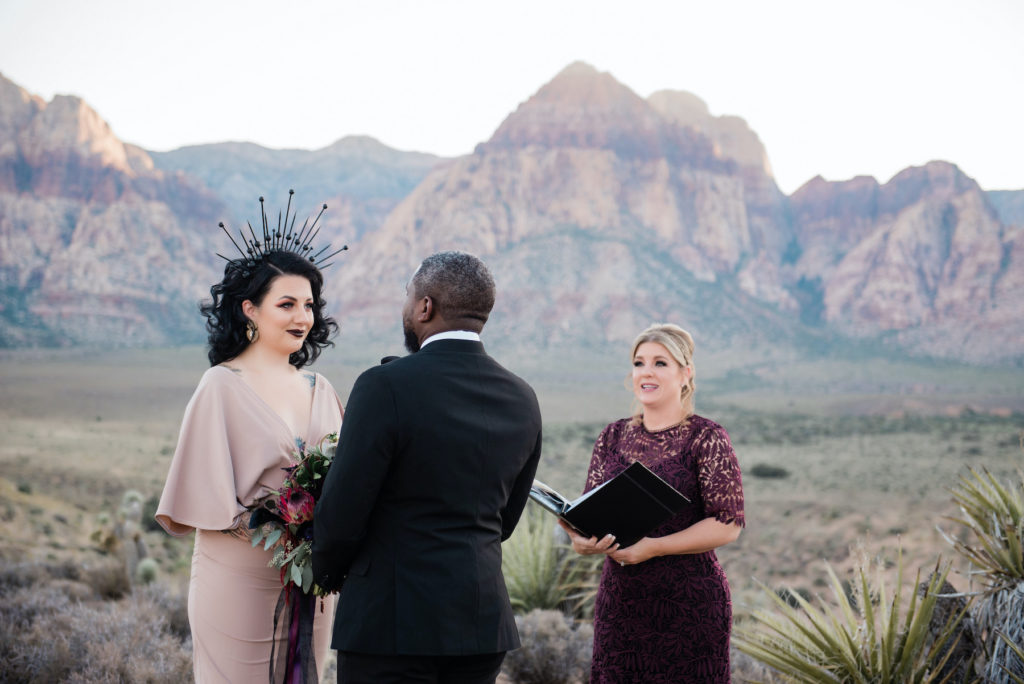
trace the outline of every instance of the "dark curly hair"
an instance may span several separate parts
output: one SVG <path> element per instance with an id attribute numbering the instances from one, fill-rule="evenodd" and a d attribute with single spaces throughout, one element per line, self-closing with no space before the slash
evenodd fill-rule
<path id="1" fill-rule="evenodd" d="M 213 366 L 236 357 L 249 345 L 245 332 L 248 320 L 242 310 L 242 303 L 247 299 L 259 306 L 268 291 L 273 280 L 280 275 L 296 275 L 304 277 L 310 282 L 313 304 L 314 322 L 300 350 L 290 355 L 289 363 L 299 369 L 314 362 L 324 348 L 335 344 L 329 339 L 338 331 L 338 325 L 332 318 L 324 316 L 323 309 L 326 302 L 321 296 L 323 278 L 319 269 L 307 259 L 289 251 L 282 250 L 271 252 L 253 267 L 242 260 L 229 261 L 225 267 L 224 278 L 209 289 L 212 299 L 200 303 L 200 311 L 205 318 L 208 335 L 208 359 Z"/>

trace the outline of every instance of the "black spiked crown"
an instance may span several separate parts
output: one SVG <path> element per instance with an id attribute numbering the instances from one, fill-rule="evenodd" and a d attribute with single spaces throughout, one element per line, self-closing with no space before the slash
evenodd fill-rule
<path id="1" fill-rule="evenodd" d="M 243 275 L 249 276 L 249 270 L 255 267 L 271 253 L 279 251 L 289 251 L 307 259 L 318 268 L 322 270 L 332 264 L 331 259 L 348 248 L 347 244 L 325 256 L 321 256 L 330 249 L 329 243 L 318 251 L 311 245 L 321 229 L 316 225 L 327 208 L 327 203 L 322 205 L 320 212 L 310 225 L 308 216 L 300 230 L 296 231 L 295 226 L 297 215 L 290 214 L 290 207 L 294 190 L 290 189 L 287 206 L 283 218 L 279 210 L 276 230 L 270 226 L 264 205 L 264 197 L 259 197 L 262 221 L 262 233 L 258 234 L 247 221 L 250 238 L 239 228 L 239 234 L 244 250 L 235 240 L 222 221 L 219 226 L 229 238 L 240 254 L 241 258 L 231 259 L 219 253 L 216 255 L 229 262 L 243 268 Z"/>

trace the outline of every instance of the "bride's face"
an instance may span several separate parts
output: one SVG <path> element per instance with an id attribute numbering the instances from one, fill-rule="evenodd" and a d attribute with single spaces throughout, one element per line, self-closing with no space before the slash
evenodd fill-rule
<path id="1" fill-rule="evenodd" d="M 243 304 L 243 311 L 247 317 L 255 323 L 259 332 L 259 336 L 254 345 L 262 345 L 284 354 L 289 354 L 299 351 L 314 322 L 313 301 L 310 282 L 303 276 L 286 274 L 277 277 L 272 281 L 268 290 L 261 303 L 257 306 L 247 299 Z"/>

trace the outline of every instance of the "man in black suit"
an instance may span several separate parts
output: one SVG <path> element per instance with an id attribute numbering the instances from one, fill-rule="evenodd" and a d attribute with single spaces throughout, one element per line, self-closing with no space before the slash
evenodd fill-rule
<path id="1" fill-rule="evenodd" d="M 331 646 L 338 650 L 339 682 L 346 684 L 400 682 L 495 682 L 506 652 L 520 644 L 501 568 L 501 542 L 510 536 L 525 506 L 541 452 L 541 417 L 534 390 L 486 354 L 479 336 L 494 303 L 495 285 L 485 265 L 477 257 L 462 252 L 443 252 L 426 258 L 409 281 L 402 317 L 409 355 L 365 371 L 355 382 L 349 398 L 335 458 L 327 476 L 314 519 L 313 569 L 316 583 L 331 589 L 342 581 Z"/>

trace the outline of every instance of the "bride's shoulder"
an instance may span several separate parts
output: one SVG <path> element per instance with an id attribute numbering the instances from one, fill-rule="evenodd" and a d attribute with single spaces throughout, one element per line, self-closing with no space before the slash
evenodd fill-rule
<path id="1" fill-rule="evenodd" d="M 233 376 L 240 376 L 240 370 L 236 367 L 224 364 L 219 364 L 210 367 L 204 371 L 199 383 L 199 388 L 208 387 L 216 387 L 232 381 Z"/>
<path id="2" fill-rule="evenodd" d="M 310 382 L 312 386 L 321 390 L 336 394 L 336 391 L 330 381 L 323 375 L 317 372 L 311 371 L 300 371 L 304 373 L 308 373 L 311 378 Z"/>

